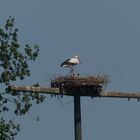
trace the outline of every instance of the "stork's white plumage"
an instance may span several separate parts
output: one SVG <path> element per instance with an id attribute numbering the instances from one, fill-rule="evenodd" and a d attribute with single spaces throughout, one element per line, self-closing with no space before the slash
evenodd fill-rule
<path id="1" fill-rule="evenodd" d="M 70 68 L 70 73 L 73 74 L 74 69 L 73 68 L 74 66 L 80 64 L 81 63 L 80 60 L 79 56 L 74 56 L 76 57 L 70 58 L 68 59 L 61 64 L 61 67 L 66 67 Z"/>

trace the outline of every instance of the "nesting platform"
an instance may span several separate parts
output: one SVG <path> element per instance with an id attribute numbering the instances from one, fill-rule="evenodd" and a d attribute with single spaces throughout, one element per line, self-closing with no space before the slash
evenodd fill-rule
<path id="1" fill-rule="evenodd" d="M 73 96 L 74 95 L 80 94 L 82 96 L 99 96 L 99 95 L 102 91 L 104 86 L 106 85 L 108 81 L 108 77 L 107 76 L 103 76 L 97 75 L 99 76 L 88 76 L 84 77 L 78 76 L 61 76 L 57 77 L 51 81 L 51 87 L 54 88 L 59 88 L 63 95 L 63 91 L 64 92 L 68 94 Z"/>

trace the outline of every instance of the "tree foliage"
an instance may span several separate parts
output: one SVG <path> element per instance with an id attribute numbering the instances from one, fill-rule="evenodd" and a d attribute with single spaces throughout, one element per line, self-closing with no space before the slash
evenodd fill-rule
<path id="1" fill-rule="evenodd" d="M 13 122 L 12 118 L 8 120 L 1 116 L 4 114 L 12 111 L 17 116 L 25 115 L 29 110 L 34 102 L 38 104 L 44 100 L 44 96 L 36 93 L 26 93 L 22 92 L 18 93 L 17 92 L 13 93 L 10 91 L 8 87 L 13 83 L 11 82 L 18 80 L 18 79 L 23 80 L 30 75 L 29 62 L 31 61 L 35 61 L 37 57 L 39 52 L 39 48 L 38 45 L 34 44 L 35 45 L 31 46 L 27 44 L 25 46 L 21 46 L 19 43 L 18 38 L 18 30 L 15 26 L 15 22 L 14 18 L 9 17 L 7 20 L 4 28 L 0 28 L 0 72 L 1 70 L 0 77 L 0 83 L 1 87 L 0 100 L 0 140 L 13 140 L 20 130 L 20 125 Z M 10 106 L 11 102 L 15 106 L 14 110 Z M 38 84 L 33 85 L 38 87 Z"/>

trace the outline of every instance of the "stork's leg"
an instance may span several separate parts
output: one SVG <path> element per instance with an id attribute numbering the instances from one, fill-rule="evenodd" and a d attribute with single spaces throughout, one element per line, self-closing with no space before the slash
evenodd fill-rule
<path id="1" fill-rule="evenodd" d="M 74 67 L 72 67 L 74 66 L 70 67 L 70 75 L 73 76 L 74 74 Z"/>

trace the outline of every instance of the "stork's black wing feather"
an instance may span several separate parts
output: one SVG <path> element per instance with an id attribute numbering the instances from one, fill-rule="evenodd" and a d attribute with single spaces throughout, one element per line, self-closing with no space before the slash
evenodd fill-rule
<path id="1" fill-rule="evenodd" d="M 62 68 L 63 66 L 64 65 L 71 63 L 69 61 L 72 59 L 68 59 L 62 63 L 61 66 Z"/>

